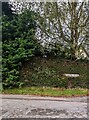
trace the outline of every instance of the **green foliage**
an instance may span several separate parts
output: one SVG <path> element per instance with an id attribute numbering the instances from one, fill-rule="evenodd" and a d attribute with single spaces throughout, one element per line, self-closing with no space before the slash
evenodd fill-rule
<path id="1" fill-rule="evenodd" d="M 64 87 L 65 89 L 66 85 L 66 81 L 57 74 L 57 71 L 51 68 L 45 67 L 47 68 L 42 68 L 42 66 L 40 67 L 34 68 L 34 71 L 31 77 L 30 76 L 31 82 L 30 84 L 33 86 L 44 86 L 59 87 Z"/>
<path id="2" fill-rule="evenodd" d="M 23 64 L 23 66 L 21 72 L 21 80 L 24 81 L 26 80 L 28 86 L 43 86 L 58 87 L 67 88 L 68 86 L 68 78 L 63 75 L 64 74 L 76 74 L 74 73 L 81 75 L 77 78 L 70 78 L 72 82 L 72 87 L 74 88 L 79 87 L 83 88 L 85 87 L 86 89 L 88 81 L 87 76 L 87 64 L 83 62 L 75 62 L 68 60 L 62 60 L 64 59 L 60 60 L 59 58 L 35 58 L 33 59 L 29 62 L 29 61 Z"/>
<path id="3" fill-rule="evenodd" d="M 24 12 L 18 15 L 14 16 L 12 20 L 9 20 L 9 17 L 5 15 L 2 18 L 2 45 L 3 53 L 2 58 L 3 58 L 2 62 L 3 68 L 2 74 L 3 80 L 3 87 L 10 87 L 8 88 L 16 87 L 20 87 L 25 83 L 20 81 L 20 71 L 22 64 L 24 61 L 29 59 L 33 56 L 34 56 L 37 49 L 39 49 L 39 45 L 37 41 L 34 36 L 35 32 L 36 25 L 35 20 L 34 13 L 30 11 L 24 11 Z"/>

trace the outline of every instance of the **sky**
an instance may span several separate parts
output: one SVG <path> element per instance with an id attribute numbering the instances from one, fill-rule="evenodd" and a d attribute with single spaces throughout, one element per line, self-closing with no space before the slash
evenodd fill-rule
<path id="1" fill-rule="evenodd" d="M 67 2 L 67 0 L 10 0 L 11 1 L 19 1 L 23 2 L 21 1 L 26 2 L 46 2 L 44 1 L 51 2 L 57 2 L 55 1 L 62 2 Z M 68 1 L 72 2 L 72 1 L 76 2 L 75 1 L 81 2 L 85 1 L 83 2 L 88 2 L 88 0 L 68 0 Z M 7 0 L 0 0 L 3 1 L 9 1 Z"/>

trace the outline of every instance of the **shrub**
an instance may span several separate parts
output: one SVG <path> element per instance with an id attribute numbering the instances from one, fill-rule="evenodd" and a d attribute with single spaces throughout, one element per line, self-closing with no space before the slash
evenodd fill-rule
<path id="1" fill-rule="evenodd" d="M 25 83 L 21 81 L 20 80 L 20 71 L 22 64 L 24 61 L 29 59 L 33 56 L 35 55 L 36 50 L 40 50 L 39 45 L 36 38 L 35 37 L 34 38 L 36 25 L 35 20 L 34 13 L 26 10 L 22 13 L 18 15 L 15 15 L 12 20 L 9 20 L 9 17 L 5 15 L 3 16 L 2 17 L 2 50 L 3 48 L 2 63 L 3 68 L 2 71 L 3 85 L 4 89 L 6 87 L 12 88 L 13 87 L 20 87 Z"/>
<path id="2" fill-rule="evenodd" d="M 24 63 L 22 68 L 21 71 L 21 75 L 20 73 L 21 79 L 21 80 L 25 81 L 26 79 L 27 83 L 26 86 L 45 86 L 56 87 L 60 87 L 67 88 L 68 86 L 68 78 L 62 75 L 66 73 L 72 74 L 76 73 L 80 75 L 78 78 L 72 78 L 72 86 L 73 88 L 77 87 L 81 87 L 86 88 L 88 84 L 87 73 L 87 63 L 83 62 L 76 62 L 68 60 L 62 60 L 64 59 L 60 60 L 59 58 L 45 58 L 39 57 L 41 58 L 37 57 L 39 58 L 34 58 L 31 60 Z"/>

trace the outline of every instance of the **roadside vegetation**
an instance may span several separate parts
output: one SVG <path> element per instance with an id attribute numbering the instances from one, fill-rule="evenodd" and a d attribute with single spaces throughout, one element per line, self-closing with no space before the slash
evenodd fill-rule
<path id="1" fill-rule="evenodd" d="M 88 79 L 88 71 L 89 63 L 88 59 L 89 55 L 87 50 L 85 46 L 87 46 L 88 34 L 87 35 L 88 27 L 87 29 L 88 20 L 87 7 L 85 3 L 76 4 L 78 2 L 62 4 L 52 3 L 47 3 L 44 7 L 43 3 L 38 5 L 37 11 L 32 10 L 31 7 L 35 5 L 29 3 L 28 10 L 24 2 L 21 9 L 20 6 L 21 3 L 17 2 L 14 7 L 14 2 L 12 5 L 4 2 L 2 4 L 2 16 L 0 20 L 2 21 L 2 52 L 3 50 L 2 59 L 2 93 L 9 94 L 27 94 L 31 95 L 54 96 L 76 96 L 87 95 Z M 69 78 L 72 82 L 72 88 L 68 90 L 68 78 L 62 74 L 79 74 L 79 77 L 75 78 Z M 38 12 L 41 8 L 44 12 L 42 14 Z M 65 26 L 67 20 L 68 22 L 70 16 L 70 21 Z M 66 28 L 64 30 L 63 24 Z M 54 6 L 55 10 L 53 8 Z M 80 27 L 75 27 L 78 26 Z M 50 43 L 49 41 L 50 38 Z"/>
<path id="2" fill-rule="evenodd" d="M 85 61 L 73 61 L 66 59 L 61 59 L 57 57 L 58 58 L 53 57 L 55 58 L 49 57 L 51 58 L 34 57 L 36 58 L 33 58 L 29 61 L 24 62 L 22 66 L 22 68 L 20 72 L 20 79 L 24 84 L 26 86 L 36 86 L 43 87 L 41 86 L 53 87 L 68 88 L 68 80 L 70 79 L 72 83 L 72 88 L 80 87 L 81 88 L 87 88 L 88 86 L 88 63 Z M 66 73 L 67 74 L 79 74 L 79 77 L 73 78 L 69 78 L 69 79 L 63 75 Z"/>
<path id="3" fill-rule="evenodd" d="M 89 90 L 80 88 L 70 89 L 59 88 L 47 87 L 22 87 L 24 88 L 19 88 L 7 89 L 3 91 L 2 90 L 2 94 L 16 94 L 21 95 L 19 94 L 26 95 L 33 95 L 42 96 L 46 96 L 61 97 L 72 97 L 76 96 L 74 97 L 79 96 L 85 96 L 89 95 Z"/>

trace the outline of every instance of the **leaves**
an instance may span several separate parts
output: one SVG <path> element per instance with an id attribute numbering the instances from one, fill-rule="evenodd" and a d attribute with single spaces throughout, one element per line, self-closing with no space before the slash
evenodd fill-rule
<path id="1" fill-rule="evenodd" d="M 21 14 L 17 15 L 14 16 L 12 20 L 9 21 L 9 17 L 5 15 L 3 16 L 2 17 L 2 39 L 3 45 L 2 43 L 3 55 L 3 61 L 2 59 L 3 66 L 3 70 L 2 74 L 3 80 L 3 87 L 11 87 L 9 88 L 16 87 L 21 87 L 23 84 L 24 83 L 20 81 L 20 71 L 22 62 L 27 61 L 25 60 L 32 58 L 30 57 L 34 56 L 36 49 L 40 49 L 39 48 L 37 41 L 34 36 L 35 32 L 36 23 L 35 22 L 34 13 L 29 11 L 25 11 Z"/>

